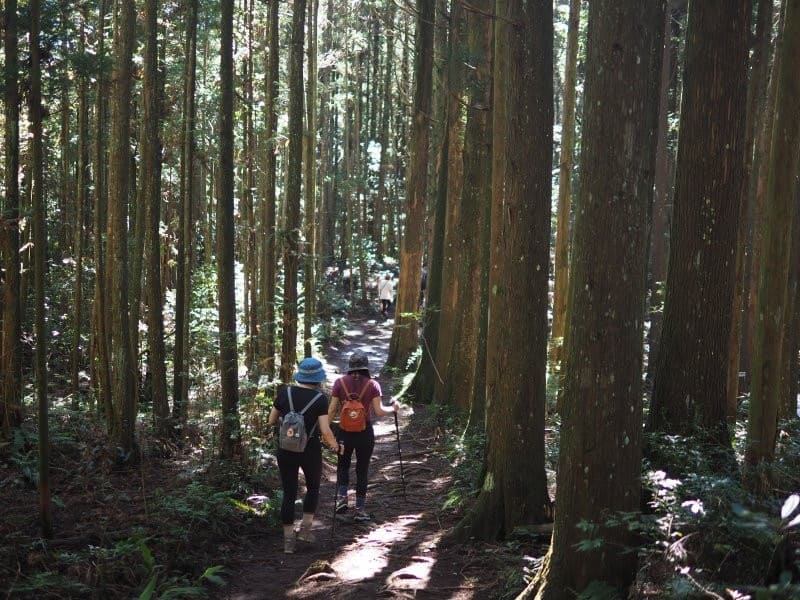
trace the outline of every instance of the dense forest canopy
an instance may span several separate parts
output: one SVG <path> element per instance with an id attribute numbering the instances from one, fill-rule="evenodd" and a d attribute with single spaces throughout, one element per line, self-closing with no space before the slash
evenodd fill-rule
<path id="1" fill-rule="evenodd" d="M 692 597 L 796 597 L 800 592 L 800 544 L 797 537 L 800 365 L 800 0 L 473 0 L 219 0 L 3 0 L 1 202 L 0 461 L 7 472 L 25 471 L 38 489 L 40 536 L 56 540 L 52 452 L 84 422 L 100 426 L 107 454 L 98 469 L 136 470 L 148 447 L 164 447 L 163 458 L 199 449 L 246 472 L 270 441 L 263 415 L 304 356 L 322 356 L 355 319 L 377 318 L 377 280 L 387 277 L 397 285 L 383 372 L 403 402 L 447 417 L 435 429 L 454 454 L 462 497 L 444 504 L 459 518 L 444 538 L 449 544 L 508 543 L 538 527 L 552 537 L 534 569 L 518 567 L 505 593 L 540 598 Z M 737 542 L 750 548 L 745 562 L 729 558 Z"/>

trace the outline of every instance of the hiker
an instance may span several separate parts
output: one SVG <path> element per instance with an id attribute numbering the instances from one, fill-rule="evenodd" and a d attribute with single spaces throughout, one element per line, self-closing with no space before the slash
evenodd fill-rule
<path id="1" fill-rule="evenodd" d="M 381 314 L 384 318 L 388 318 L 388 311 L 390 310 L 394 297 L 394 289 L 395 285 L 391 276 L 388 272 L 384 278 L 378 282 L 377 286 L 378 296 L 381 302 Z"/>
<path id="2" fill-rule="evenodd" d="M 372 518 L 366 511 L 366 499 L 368 483 L 368 469 L 375 442 L 372 420 L 373 415 L 378 417 L 398 413 L 400 405 L 396 400 L 389 406 L 383 406 L 381 402 L 382 393 L 379 383 L 371 378 L 369 370 L 369 359 L 363 351 L 355 351 L 349 358 L 347 373 L 336 380 L 333 387 L 331 403 L 328 412 L 329 421 L 337 412 L 337 406 L 342 406 L 339 416 L 339 426 L 337 436 L 340 447 L 337 475 L 337 501 L 335 512 L 340 515 L 348 510 L 349 473 L 353 452 L 356 456 L 356 491 L 354 521 L 367 521 Z"/>
<path id="3" fill-rule="evenodd" d="M 301 413 L 307 438 L 304 449 L 298 452 L 284 449 L 282 439 L 277 450 L 277 459 L 283 491 L 281 509 L 284 537 L 284 553 L 294 553 L 296 539 L 309 543 L 315 543 L 315 538 L 311 530 L 314 514 L 318 506 L 322 464 L 320 432 L 327 445 L 337 452 L 338 444 L 328 421 L 328 399 L 321 390 L 321 383 L 327 378 L 322 363 L 314 358 L 306 358 L 299 363 L 294 379 L 298 384 L 285 387 L 279 391 L 268 419 L 269 425 L 276 425 L 291 413 Z M 295 530 L 294 522 L 295 502 L 297 497 L 299 468 L 303 470 L 307 490 L 303 502 L 303 514 L 299 529 Z"/>

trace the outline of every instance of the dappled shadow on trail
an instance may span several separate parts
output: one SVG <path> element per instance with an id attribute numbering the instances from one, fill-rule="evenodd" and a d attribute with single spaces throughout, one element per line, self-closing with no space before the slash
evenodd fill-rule
<path id="1" fill-rule="evenodd" d="M 424 418 L 424 407 L 404 407 L 400 420 L 399 438 L 402 455 L 402 473 L 394 420 L 390 417 L 381 417 L 375 425 L 376 443 L 371 465 L 367 507 L 375 521 L 367 525 L 353 523 L 340 517 L 332 531 L 335 475 L 335 463 L 325 461 L 320 505 L 313 527 L 317 542 L 314 547 L 300 547 L 295 555 L 282 554 L 282 533 L 277 528 L 262 533 L 263 539 L 250 538 L 242 547 L 242 552 L 229 568 L 226 600 L 248 600 L 278 598 L 305 600 L 317 599 L 420 598 L 464 600 L 489 598 L 504 587 L 503 577 L 507 576 L 508 558 L 501 547 L 478 544 L 443 548 L 441 542 L 442 535 L 457 522 L 457 514 L 442 509 L 452 482 L 452 468 L 441 452 L 436 452 L 439 436 Z M 344 370 L 351 352 L 357 348 L 368 353 L 373 374 L 380 382 L 386 398 L 392 393 L 392 382 L 376 373 L 385 363 L 392 322 L 362 318 L 354 320 L 342 339 L 326 347 L 324 359 L 331 383 L 338 373 Z"/>

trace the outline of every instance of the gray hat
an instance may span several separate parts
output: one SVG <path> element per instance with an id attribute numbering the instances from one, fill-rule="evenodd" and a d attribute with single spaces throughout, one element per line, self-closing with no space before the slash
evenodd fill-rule
<path id="1" fill-rule="evenodd" d="M 347 372 L 349 373 L 361 370 L 366 370 L 369 374 L 369 360 L 367 355 L 363 351 L 357 350 L 350 355 Z"/>

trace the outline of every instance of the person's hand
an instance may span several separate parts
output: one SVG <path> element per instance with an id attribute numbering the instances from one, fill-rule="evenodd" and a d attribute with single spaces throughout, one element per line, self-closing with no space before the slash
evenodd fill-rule
<path id="1" fill-rule="evenodd" d="M 395 400 L 392 404 L 393 412 L 396 412 L 394 413 L 399 414 L 400 408 L 400 404 L 399 402 Z"/>

